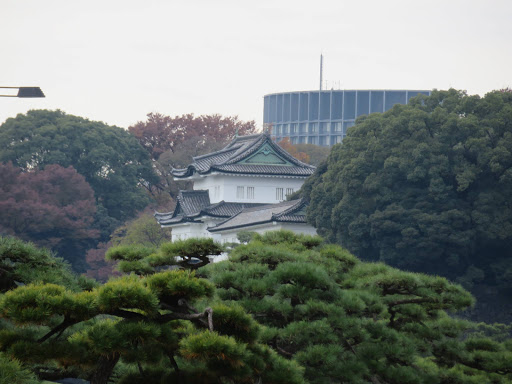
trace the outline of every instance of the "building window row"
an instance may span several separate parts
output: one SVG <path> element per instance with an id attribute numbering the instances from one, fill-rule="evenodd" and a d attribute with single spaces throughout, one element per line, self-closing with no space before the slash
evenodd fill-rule
<path id="1" fill-rule="evenodd" d="M 296 136 L 289 138 L 292 145 L 299 144 L 312 144 L 316 145 L 327 146 L 336 144 L 341 143 L 343 139 L 346 135 L 341 133 L 337 135 L 306 136 Z M 275 137 L 277 142 L 281 141 L 285 137 Z"/>
<path id="2" fill-rule="evenodd" d="M 264 96 L 264 123 L 281 122 L 291 122 L 307 120 L 349 120 L 361 115 L 366 115 L 376 112 L 382 113 L 388 110 L 395 104 L 408 104 L 410 99 L 420 94 L 427 95 L 432 93 L 427 90 L 335 90 L 331 91 L 289 93 L 269 95 Z"/>
<path id="3" fill-rule="evenodd" d="M 255 187 L 246 186 L 248 187 L 241 186 L 237 186 L 237 190 L 236 195 L 237 199 L 251 199 L 251 200 L 255 198 Z M 246 196 L 245 194 L 246 191 Z"/>
<path id="4" fill-rule="evenodd" d="M 285 188 L 287 189 L 281 188 L 276 188 L 276 200 L 281 201 L 282 201 L 289 196 L 294 193 L 294 189 L 292 188 Z"/>
<path id="5" fill-rule="evenodd" d="M 336 133 L 343 132 L 343 134 L 346 134 L 347 129 L 356 123 L 353 121 L 338 121 L 336 122 L 318 122 L 302 123 L 299 125 L 299 129 L 297 129 L 297 124 L 283 124 L 275 125 L 272 130 L 273 135 L 278 136 L 290 136 L 307 133 L 311 134 L 322 133 Z M 293 125 L 293 129 L 291 128 Z"/>

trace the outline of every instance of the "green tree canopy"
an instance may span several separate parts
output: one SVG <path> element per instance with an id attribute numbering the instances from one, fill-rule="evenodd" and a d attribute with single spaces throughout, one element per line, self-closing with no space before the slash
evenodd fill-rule
<path id="1" fill-rule="evenodd" d="M 349 131 L 342 144 L 334 147 L 327 161 L 304 186 L 303 194 L 311 200 L 307 218 L 328 240 L 342 244 L 356 255 L 368 260 L 379 260 L 401 268 L 443 275 L 460 282 L 476 294 L 482 303 L 495 302 L 491 307 L 479 312 L 480 318 L 491 320 L 510 320 L 510 293 L 512 289 L 512 203 L 512 93 L 495 91 L 482 98 L 451 89 L 447 91 L 434 91 L 430 97 L 416 97 L 407 105 L 396 105 L 389 112 L 361 117 Z"/>
<path id="2" fill-rule="evenodd" d="M 216 284 L 218 297 L 225 302 L 240 305 L 258 321 L 266 326 L 261 339 L 281 354 L 298 362 L 306 368 L 306 379 L 312 383 L 461 383 L 510 383 L 512 379 L 512 343 L 496 341 L 483 335 L 479 326 L 453 317 L 454 312 L 473 304 L 472 296 L 460 286 L 449 282 L 445 278 L 401 271 L 382 264 L 362 262 L 339 246 L 324 244 L 321 238 L 299 235 L 283 231 L 257 235 L 250 243 L 236 247 L 227 261 L 209 265 L 198 270 Z M 507 328 L 498 326 L 493 329 L 506 334 Z M 494 328 L 486 325 L 488 331 Z"/>
<path id="3" fill-rule="evenodd" d="M 102 234 L 105 239 L 119 223 L 134 216 L 137 211 L 145 208 L 149 201 L 143 187 L 149 187 L 158 180 L 153 171 L 148 153 L 141 147 L 136 138 L 121 128 L 66 114 L 61 111 L 33 110 L 24 115 L 22 114 L 8 120 L 0 126 L 0 161 L 5 162 L 11 161 L 15 165 L 27 171 L 53 164 L 57 164 L 66 167 L 72 166 L 83 176 L 93 189 L 98 206 L 98 224 L 103 230 Z"/>
<path id="4" fill-rule="evenodd" d="M 44 283 L 50 283 L 62 285 L 73 291 L 77 291 L 94 286 L 94 282 L 83 277 L 75 275 L 71 270 L 70 266 L 61 258 L 57 257 L 50 251 L 44 248 L 40 248 L 31 243 L 12 237 L 0 236 L 0 294 L 21 285 L 37 282 Z"/>
<path id="5" fill-rule="evenodd" d="M 260 326 L 238 306 L 230 306 L 220 303 L 209 303 L 214 292 L 214 284 L 196 277 L 191 270 L 163 270 L 139 275 L 131 274 L 110 281 L 103 285 L 84 291 L 72 291 L 60 285 L 35 283 L 19 287 L 6 293 L 0 300 L 0 316 L 15 325 L 0 330 L 0 365 L 11 367 L 16 359 L 32 366 L 39 378 L 81 377 L 89 379 L 92 384 L 105 384 L 112 376 L 118 383 L 153 382 L 205 383 L 303 383 L 302 370 L 297 364 L 281 357 L 267 346 L 259 342 Z M 18 376 L 28 373 L 18 366 Z M 138 254 L 140 250 L 133 248 L 131 255 Z M 207 244 L 201 244 L 197 249 L 203 249 Z"/>

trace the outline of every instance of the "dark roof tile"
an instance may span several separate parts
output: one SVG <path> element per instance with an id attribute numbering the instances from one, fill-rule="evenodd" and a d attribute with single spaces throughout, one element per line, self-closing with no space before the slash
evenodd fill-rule
<path id="1" fill-rule="evenodd" d="M 236 215 L 220 223 L 216 227 L 207 228 L 211 232 L 216 232 L 229 229 L 248 227 L 258 224 L 262 224 L 274 221 L 287 222 L 306 223 L 304 214 L 295 214 L 304 210 L 306 203 L 301 199 L 298 200 L 287 201 L 277 204 L 272 204 L 256 207 L 246 208 Z"/>
<path id="2" fill-rule="evenodd" d="M 199 156 L 193 158 L 193 163 L 186 168 L 182 169 L 172 169 L 173 176 L 179 178 L 192 176 L 196 172 L 200 174 L 206 174 L 212 171 L 217 171 L 223 173 L 252 174 L 264 174 L 298 176 L 302 177 L 311 175 L 314 171 L 316 167 L 300 162 L 283 149 L 272 141 L 268 133 L 259 134 L 237 137 L 222 150 L 205 155 Z M 258 151 L 267 142 L 278 155 L 287 160 L 288 165 L 266 165 L 236 164 L 247 158 Z"/>
<path id="3" fill-rule="evenodd" d="M 203 216 L 207 216 L 221 218 L 228 218 L 237 214 L 245 208 L 265 205 L 260 203 L 242 203 L 226 202 L 222 201 L 214 204 L 210 204 L 209 196 L 207 190 L 198 190 L 196 191 L 180 191 L 177 200 L 176 209 L 172 212 L 164 213 L 156 212 L 154 215 L 160 225 L 165 225 L 176 224 L 182 222 L 187 222 L 196 221 Z"/>

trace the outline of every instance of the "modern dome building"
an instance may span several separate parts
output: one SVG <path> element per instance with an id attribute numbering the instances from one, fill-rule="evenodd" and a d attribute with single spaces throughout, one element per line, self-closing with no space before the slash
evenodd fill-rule
<path id="1" fill-rule="evenodd" d="M 345 136 L 348 128 L 354 125 L 357 117 L 377 112 L 384 112 L 392 108 L 396 104 L 407 104 L 411 98 L 421 94 L 429 96 L 432 91 L 426 90 L 318 90 L 316 91 L 290 92 L 264 95 L 264 125 L 272 125 L 272 137 L 278 141 L 286 137 L 290 138 L 291 144 L 314 144 L 324 146 L 331 146 L 341 142 Z"/>

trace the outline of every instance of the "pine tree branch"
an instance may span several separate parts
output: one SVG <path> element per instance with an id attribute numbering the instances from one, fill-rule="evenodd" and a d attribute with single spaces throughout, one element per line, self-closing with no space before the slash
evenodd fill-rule
<path id="1" fill-rule="evenodd" d="M 192 311 L 195 313 L 198 313 L 199 311 L 193 307 L 188 303 L 188 301 L 183 298 L 178 300 L 178 304 L 179 306 L 183 306 Z"/>
<path id="2" fill-rule="evenodd" d="M 208 328 L 213 332 L 213 310 L 208 307 L 201 313 L 194 313 L 190 314 L 182 313 L 171 313 L 159 316 L 156 320 L 159 324 L 162 324 L 172 320 L 198 320 L 208 318 Z"/>
<path id="3" fill-rule="evenodd" d="M 109 312 L 107 313 L 114 316 L 121 317 L 127 319 L 128 319 L 144 320 L 148 318 L 146 316 L 139 313 L 129 311 L 120 309 L 117 309 L 117 310 Z"/>
<path id="4" fill-rule="evenodd" d="M 39 339 L 38 338 L 37 343 L 42 343 L 48 339 L 52 336 L 57 333 L 59 333 L 58 337 L 59 336 L 70 326 L 76 323 L 72 321 L 69 318 L 65 317 L 62 323 L 57 326 L 45 335 Z"/>

